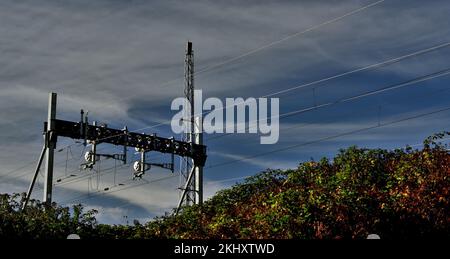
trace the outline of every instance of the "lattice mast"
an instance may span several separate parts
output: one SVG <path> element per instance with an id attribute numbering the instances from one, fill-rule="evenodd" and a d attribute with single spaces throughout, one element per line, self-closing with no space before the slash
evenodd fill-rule
<path id="1" fill-rule="evenodd" d="M 185 63 L 185 69 L 184 73 L 185 77 L 184 82 L 184 93 L 186 100 L 189 104 L 188 105 L 191 109 L 186 109 L 186 113 L 184 115 L 185 125 L 187 125 L 187 129 L 183 137 L 183 141 L 190 143 L 193 143 L 194 139 L 194 129 L 193 125 L 194 121 L 194 55 L 192 46 L 192 42 L 188 42 L 186 46 Z M 195 191 L 195 179 L 192 179 L 190 183 L 186 184 L 188 181 L 189 175 L 193 169 L 193 163 L 192 159 L 184 157 L 181 162 L 180 186 L 181 192 L 180 194 L 182 197 L 185 192 L 182 204 L 188 206 L 196 203 Z"/>

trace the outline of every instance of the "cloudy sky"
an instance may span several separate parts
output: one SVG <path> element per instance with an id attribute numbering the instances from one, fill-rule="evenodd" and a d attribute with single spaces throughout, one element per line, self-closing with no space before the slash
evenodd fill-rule
<path id="1" fill-rule="evenodd" d="M 386 0 L 357 12 L 352 12 L 377 1 L 372 0 L 226 1 L 54 0 L 32 1 L 0 0 L 0 192 L 22 192 L 26 190 L 43 142 L 41 133 L 46 116 L 48 92 L 58 92 L 58 119 L 79 120 L 79 109 L 89 110 L 89 119 L 107 123 L 110 127 L 138 129 L 167 122 L 175 113 L 170 108 L 171 101 L 183 94 L 184 55 L 186 42 L 193 41 L 196 71 L 206 71 L 195 75 L 195 85 L 206 97 L 260 97 L 414 53 L 418 53 L 391 64 L 349 74 L 273 96 L 280 98 L 280 113 L 286 113 L 374 91 L 449 69 L 450 42 L 450 3 L 446 0 L 421 1 L 417 0 Z M 260 145 L 258 134 L 207 135 L 208 159 L 205 171 L 205 195 L 209 197 L 219 190 L 230 186 L 245 176 L 254 174 L 266 168 L 294 168 L 302 161 L 332 156 L 341 148 L 353 145 L 372 148 L 393 148 L 419 144 L 427 135 L 449 129 L 450 110 L 432 113 L 450 107 L 449 75 L 438 73 L 438 77 L 356 99 L 343 102 L 280 119 L 280 141 L 274 145 Z M 98 208 L 100 222 L 125 224 L 135 218 L 144 220 L 161 215 L 177 205 L 179 177 L 163 170 L 152 170 L 140 181 L 131 181 L 132 168 L 106 160 L 99 163 L 99 173 L 78 170 L 84 146 L 60 137 L 56 155 L 54 200 L 63 204 L 82 202 L 89 208 Z M 160 125 L 143 131 L 167 137 L 173 136 L 169 125 Z M 43 179 L 41 175 L 33 197 L 41 199 Z M 156 162 L 169 161 L 169 156 L 154 154 L 148 156 Z M 120 148 L 99 146 L 103 153 L 121 153 Z M 390 123 L 428 113 L 432 114 L 396 123 Z M 345 134 L 377 125 L 374 129 Z M 420 52 L 438 46 L 432 51 Z"/>

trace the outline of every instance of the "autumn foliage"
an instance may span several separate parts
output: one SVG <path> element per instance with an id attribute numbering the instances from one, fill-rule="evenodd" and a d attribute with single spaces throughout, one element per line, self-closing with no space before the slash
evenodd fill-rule
<path id="1" fill-rule="evenodd" d="M 217 238 L 344 239 L 364 239 L 371 233 L 376 233 L 384 239 L 429 238 L 449 238 L 450 222 L 449 190 L 450 184 L 450 155 L 446 146 L 436 142 L 449 133 L 442 133 L 429 138 L 424 143 L 423 149 L 413 149 L 409 147 L 391 151 L 378 149 L 372 150 L 353 147 L 340 151 L 332 161 L 325 159 L 301 163 L 295 170 L 270 170 L 260 173 L 233 187 L 219 192 L 202 206 L 185 207 L 179 215 L 158 218 L 145 224 L 140 224 L 136 222 L 134 226 L 112 226 L 97 224 L 92 211 L 83 214 L 78 206 L 76 213 L 69 213 L 69 209 L 55 206 L 44 211 L 42 205 L 34 201 L 31 207 L 24 212 L 19 212 L 20 197 L 0 196 L 0 236 L 7 237 L 54 238 L 63 238 L 69 233 L 78 233 L 84 238 Z"/>

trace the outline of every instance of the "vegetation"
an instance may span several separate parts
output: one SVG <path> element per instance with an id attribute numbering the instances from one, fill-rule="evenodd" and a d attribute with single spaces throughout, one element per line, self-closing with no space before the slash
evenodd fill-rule
<path id="1" fill-rule="evenodd" d="M 47 207 L 37 201 L 32 201 L 29 207 L 21 213 L 19 209 L 24 197 L 17 195 L 0 195 L 0 237 L 9 238 L 64 238 L 70 233 L 77 233 L 83 238 L 264 238 L 338 239 L 347 238 L 364 238 L 371 233 L 376 233 L 384 239 L 403 238 L 449 238 L 450 216 L 449 196 L 450 156 L 446 146 L 436 142 L 450 133 L 446 132 L 429 138 L 424 143 L 423 150 L 408 148 L 391 151 L 378 149 L 372 150 L 353 147 L 340 151 L 332 161 L 325 159 L 301 163 L 297 169 L 284 171 L 278 170 L 268 170 L 248 179 L 243 183 L 218 193 L 201 207 L 195 206 L 187 207 L 177 216 L 165 216 L 143 224 L 137 222 L 132 226 L 114 226 L 98 224 L 95 218 L 95 210 L 84 213 L 81 204 L 70 209 L 54 205 Z"/>

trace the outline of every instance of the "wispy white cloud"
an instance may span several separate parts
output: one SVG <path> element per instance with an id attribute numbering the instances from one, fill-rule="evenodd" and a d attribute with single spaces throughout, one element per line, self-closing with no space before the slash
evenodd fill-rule
<path id="1" fill-rule="evenodd" d="M 271 168 L 274 169 L 285 169 L 295 167 L 295 163 L 297 162 L 291 163 L 288 161 L 279 159 L 261 158 L 248 158 L 246 157 L 248 156 L 235 154 L 212 151 L 211 150 L 208 154 L 215 155 L 232 160 L 242 160 L 244 164 L 245 163 L 256 166 L 263 169 Z"/>

